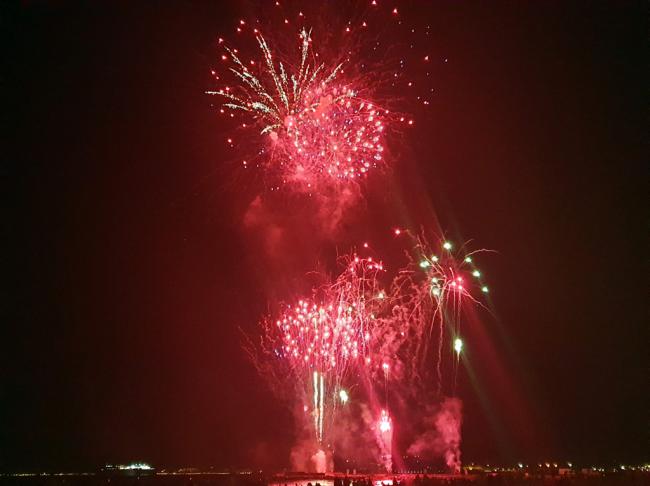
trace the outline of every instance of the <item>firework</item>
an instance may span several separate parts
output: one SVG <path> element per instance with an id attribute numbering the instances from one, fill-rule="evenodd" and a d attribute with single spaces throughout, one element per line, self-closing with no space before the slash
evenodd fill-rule
<path id="1" fill-rule="evenodd" d="M 455 395 L 456 378 L 464 345 L 461 335 L 461 309 L 464 302 L 476 303 L 480 291 L 485 287 L 482 273 L 473 261 L 477 252 L 466 252 L 464 246 L 437 237 L 433 245 L 421 236 L 400 241 L 413 243 L 407 250 L 407 264 L 390 275 L 379 260 L 354 254 L 342 258 L 342 271 L 338 276 L 315 289 L 310 297 L 298 299 L 292 304 L 280 304 L 274 316 L 263 320 L 261 345 L 256 348 L 255 361 L 258 369 L 276 391 L 294 404 L 297 419 L 312 430 L 310 436 L 318 450 L 326 450 L 333 440 L 343 440 L 342 431 L 331 427 L 345 424 L 359 407 L 368 407 L 377 421 L 368 425 L 373 432 L 378 456 L 388 471 L 392 468 L 392 443 L 394 419 L 388 412 L 397 397 L 409 397 L 420 402 L 431 396 L 431 376 L 434 380 L 437 399 Z M 443 380 L 443 350 L 449 341 L 455 358 L 449 368 L 453 371 L 453 380 Z M 354 403 L 350 403 L 349 387 L 356 389 Z M 458 444 L 446 447 L 459 457 Z M 408 230 L 401 230 L 403 236 L 412 236 Z M 370 245 L 363 244 L 364 251 L 371 252 Z"/>
<path id="2" fill-rule="evenodd" d="M 392 420 L 387 411 L 391 393 L 419 395 L 429 386 L 425 375 L 433 360 L 438 397 L 444 396 L 442 367 L 444 343 L 450 341 L 455 355 L 451 396 L 454 392 L 459 360 L 464 344 L 460 336 L 461 308 L 464 301 L 477 302 L 475 294 L 485 287 L 482 273 L 474 263 L 475 252 L 467 253 L 462 246 L 458 248 L 450 241 L 439 239 L 433 246 L 422 236 L 413 239 L 414 243 L 408 250 L 407 264 L 388 279 L 382 262 L 370 257 L 363 258 L 355 255 L 344 257 L 342 272 L 334 279 L 313 291 L 312 297 L 299 299 L 293 304 L 280 305 L 276 316 L 262 321 L 262 345 L 256 361 L 258 368 L 278 392 L 290 394 L 290 400 L 300 402 L 312 425 L 313 435 L 318 444 L 324 444 L 330 426 L 334 424 L 338 408 L 349 402 L 348 386 L 364 385 L 359 401 L 368 400 L 380 415 L 375 431 L 385 464 L 389 464 L 390 440 L 392 436 Z M 370 253 L 367 243 L 364 247 Z"/>
<path id="3" fill-rule="evenodd" d="M 389 472 L 392 470 L 392 440 L 393 430 L 391 418 L 387 410 L 382 409 L 381 412 L 377 427 L 379 432 L 376 438 L 381 452 L 381 460 L 386 471 Z"/>
<path id="4" fill-rule="evenodd" d="M 374 357 L 382 359 L 382 367 L 373 374 L 373 388 L 379 397 L 383 388 L 382 410 L 376 427 L 376 440 L 380 448 L 382 461 L 387 468 L 392 467 L 391 445 L 393 422 L 386 409 L 397 400 L 390 397 L 395 394 L 401 401 L 405 396 L 422 405 L 427 415 L 431 410 L 427 404 L 435 392 L 435 400 L 447 404 L 454 403 L 453 414 L 438 409 L 431 420 L 426 416 L 422 423 L 425 432 L 413 442 L 413 449 L 443 455 L 451 471 L 457 472 L 460 466 L 460 400 L 444 396 L 455 396 L 457 376 L 464 345 L 461 335 L 462 310 L 466 304 L 480 304 L 478 296 L 487 290 L 482 273 L 474 261 L 478 252 L 468 252 L 466 247 L 440 237 L 430 240 L 423 235 L 415 237 L 407 230 L 393 231 L 398 241 L 406 245 L 407 264 L 395 273 L 390 286 L 384 292 L 384 299 L 390 302 L 390 313 L 381 315 L 372 340 Z M 442 353 L 448 346 L 454 350 L 447 356 Z M 443 373 L 443 361 L 451 376 Z"/>
<path id="5" fill-rule="evenodd" d="M 387 411 L 386 410 L 382 410 L 378 426 L 381 433 L 386 433 L 390 431 L 391 429 L 391 421 Z"/>
<path id="6" fill-rule="evenodd" d="M 416 38 L 430 35 L 430 25 L 402 23 L 402 12 L 393 6 L 386 10 L 373 0 L 363 13 L 347 15 L 343 6 L 336 15 L 345 21 L 344 27 L 328 20 L 326 29 L 296 28 L 307 21 L 302 11 L 294 16 L 277 1 L 274 10 L 282 15 L 281 29 L 262 29 L 259 19 L 240 20 L 235 32 L 242 35 L 234 45 L 219 38 L 222 65 L 212 73 L 219 86 L 208 92 L 222 101 L 220 112 L 237 123 L 237 131 L 226 138 L 233 155 L 245 149 L 244 168 L 256 168 L 273 191 L 282 188 L 319 198 L 327 224 L 341 219 L 340 213 L 361 194 L 360 185 L 369 175 L 387 170 L 397 124 L 413 125 L 413 119 L 395 112 L 405 110 L 404 101 L 408 96 L 425 108 L 430 102 L 434 88 L 408 77 L 406 65 L 428 76 L 436 55 L 415 49 Z M 410 260 L 381 286 L 378 280 L 384 266 L 369 257 L 346 256 L 342 273 L 316 289 L 310 295 L 273 306 L 273 315 L 262 321 L 261 342 L 247 347 L 256 366 L 278 394 L 291 401 L 297 417 L 312 429 L 318 451 L 313 457 L 325 458 L 329 426 L 349 420 L 355 409 L 363 409 L 366 428 L 374 435 L 387 471 L 392 469 L 393 421 L 404 418 L 390 393 L 408 389 L 415 395 L 426 386 L 423 375 L 429 369 L 436 369 L 438 395 L 442 395 L 442 349 L 455 356 L 456 373 L 463 347 L 460 325 L 461 307 L 464 301 L 476 301 L 475 293 L 489 291 L 471 257 L 450 241 L 437 238 L 432 246 L 422 237 L 406 250 Z M 365 32 L 375 24 L 383 33 L 365 36 L 372 42 L 353 44 L 348 35 Z M 395 35 L 385 37 L 386 27 L 407 32 L 409 42 L 398 42 Z M 409 229 L 393 228 L 395 238 L 411 242 Z M 291 44 L 279 40 L 289 32 Z M 437 353 L 429 353 L 432 344 L 437 342 Z"/>
<path id="7" fill-rule="evenodd" d="M 386 127 L 391 115 L 371 100 L 362 96 L 361 92 L 367 92 L 368 81 L 344 76 L 344 62 L 327 63 L 316 60 L 323 57 L 312 51 L 312 31 L 303 28 L 299 32 L 299 53 L 294 60 L 289 59 L 279 60 L 262 34 L 255 28 L 255 38 L 259 49 L 257 59 L 245 63 L 238 50 L 224 45 L 223 61 L 229 65 L 228 70 L 232 83 L 209 92 L 225 99 L 221 109 L 242 115 L 241 127 L 255 129 L 258 133 L 247 138 L 262 141 L 258 150 L 259 165 L 275 180 L 301 191 L 309 191 L 342 183 L 352 183 L 364 177 L 371 171 L 385 166 L 385 139 Z"/>
<path id="8" fill-rule="evenodd" d="M 299 396 L 311 396 L 310 404 L 316 438 L 321 443 L 329 419 L 326 412 L 336 404 L 337 390 L 340 402 L 346 404 L 349 395 L 340 385 L 351 369 L 367 366 L 366 360 L 371 349 L 370 339 L 374 332 L 376 313 L 384 304 L 378 297 L 378 273 L 383 271 L 383 263 L 352 256 L 345 259 L 345 270 L 337 279 L 314 292 L 314 297 L 300 300 L 294 305 L 283 305 L 278 318 L 264 320 L 263 349 L 277 364 L 288 371 L 297 385 Z"/>
<path id="9" fill-rule="evenodd" d="M 407 263 L 395 276 L 389 289 L 384 292 L 386 300 L 390 302 L 391 314 L 380 319 L 373 341 L 375 355 L 380 356 L 384 361 L 383 374 L 377 373 L 376 381 L 385 383 L 390 380 L 407 380 L 413 391 L 416 384 L 424 380 L 432 363 L 435 371 L 437 393 L 442 395 L 444 386 L 442 369 L 444 344 L 450 342 L 458 358 L 463 348 L 461 336 L 461 316 L 464 303 L 479 304 L 478 294 L 487 292 L 482 273 L 476 266 L 474 260 L 477 252 L 467 252 L 464 246 L 458 248 L 450 241 L 440 238 L 435 238 L 436 243 L 432 244 L 423 235 L 410 239 L 414 244 L 407 248 Z M 399 373 L 388 376 L 390 360 L 398 364 Z M 411 235 L 409 231 L 401 230 L 399 234 Z M 452 383 L 456 382 L 456 366 Z M 430 354 L 432 346 L 436 352 Z"/>

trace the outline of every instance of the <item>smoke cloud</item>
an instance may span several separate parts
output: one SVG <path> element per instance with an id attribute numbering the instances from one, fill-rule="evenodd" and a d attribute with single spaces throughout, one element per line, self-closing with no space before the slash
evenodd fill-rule
<path id="1" fill-rule="evenodd" d="M 306 439 L 301 439 L 291 448 L 290 458 L 292 470 L 300 472 L 324 473 L 333 471 L 333 462 L 331 454 L 322 450 L 314 440 Z"/>
<path id="2" fill-rule="evenodd" d="M 427 458 L 438 457 L 442 456 L 451 472 L 458 473 L 461 467 L 461 453 L 460 449 L 461 441 L 462 409 L 462 402 L 457 398 L 446 398 L 438 407 L 429 407 L 428 413 L 423 422 L 428 429 L 416 439 L 408 448 L 408 454 L 417 455 Z"/>

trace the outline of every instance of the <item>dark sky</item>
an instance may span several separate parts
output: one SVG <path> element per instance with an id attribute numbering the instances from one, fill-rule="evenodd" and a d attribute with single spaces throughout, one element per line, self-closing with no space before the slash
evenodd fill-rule
<path id="1" fill-rule="evenodd" d="M 0 470 L 39 468 L 93 468 L 101 463 L 142 459 L 160 465 L 276 466 L 285 461 L 292 438 L 290 416 L 276 402 L 241 354 L 239 327 L 249 328 L 267 308 L 267 296 L 241 225 L 243 211 L 256 194 L 228 165 L 217 117 L 204 91 L 212 87 L 208 71 L 215 61 L 214 39 L 237 18 L 238 7 L 223 8 L 220 2 L 53 2 L 4 2 L 0 14 L 4 63 L 0 80 L 4 102 L 3 225 L 0 379 Z M 464 460 L 648 461 L 648 362 L 645 303 L 647 288 L 645 185 L 647 93 L 647 8 L 644 2 L 607 2 L 521 2 L 499 3 L 438 2 L 419 13 L 432 25 L 432 52 L 449 60 L 432 81 L 437 92 L 429 114 L 412 133 L 412 162 L 394 177 L 403 194 L 419 187 L 447 230 L 499 252 L 486 261 L 496 318 L 487 318 L 481 331 L 491 345 L 479 346 L 471 357 L 478 385 L 464 374 L 460 390 L 465 403 Z M 371 209 L 368 224 L 380 224 Z"/>

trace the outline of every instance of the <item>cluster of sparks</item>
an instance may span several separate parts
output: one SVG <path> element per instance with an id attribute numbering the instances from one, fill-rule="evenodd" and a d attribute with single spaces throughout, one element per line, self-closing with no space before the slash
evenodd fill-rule
<path id="1" fill-rule="evenodd" d="M 345 308 L 340 304 L 335 310 L 331 304 L 327 308 L 302 300 L 277 321 L 277 325 L 284 333 L 284 354 L 290 358 L 322 370 L 336 367 L 337 359 L 344 360 L 359 357 L 360 342 L 355 334 L 357 330 L 354 324 L 357 317 L 352 306 Z"/>
<path id="2" fill-rule="evenodd" d="M 211 70 L 217 88 L 206 92 L 223 100 L 219 112 L 236 120 L 240 133 L 227 137 L 228 146 L 239 153 L 243 167 L 259 169 L 272 190 L 286 189 L 309 194 L 335 191 L 341 187 L 358 184 L 372 172 L 389 167 L 390 159 L 387 148 L 389 135 L 399 131 L 399 125 L 414 125 L 413 118 L 388 108 L 398 99 L 387 91 L 399 90 L 400 110 L 404 108 L 404 98 L 412 99 L 414 107 L 429 106 L 434 88 L 415 81 L 414 71 L 430 77 L 432 56 L 429 51 L 419 52 L 416 46 L 428 45 L 431 25 L 406 26 L 397 8 L 388 8 L 373 0 L 360 15 L 351 12 L 348 21 L 340 25 L 323 22 L 318 12 L 312 15 L 286 8 L 282 2 L 275 2 L 276 10 L 285 16 L 269 22 L 268 31 L 286 31 L 292 41 L 280 41 L 280 36 L 264 37 L 261 19 L 240 19 L 234 29 L 236 41 L 219 37 L 220 63 Z M 380 41 L 388 26 L 409 37 L 405 43 Z M 316 24 L 316 29 L 304 27 Z M 293 45 L 297 36 L 297 50 Z M 318 34 L 321 40 L 314 42 Z"/>
<path id="3" fill-rule="evenodd" d="M 371 338 L 377 325 L 376 313 L 384 304 L 383 299 L 377 298 L 379 282 L 378 274 L 384 271 L 383 264 L 368 257 L 349 256 L 345 260 L 345 270 L 333 281 L 314 292 L 314 297 L 301 299 L 294 305 L 285 305 L 276 319 L 263 320 L 265 350 L 285 365 L 303 396 L 312 395 L 314 426 L 317 439 L 322 442 L 326 406 L 333 405 L 337 397 L 343 405 L 349 400 L 348 393 L 340 387 L 349 371 L 367 364 L 371 350 Z"/>
<path id="4" fill-rule="evenodd" d="M 333 282 L 316 290 L 313 298 L 302 298 L 293 305 L 284 305 L 276 318 L 263 320 L 265 355 L 287 369 L 303 397 L 311 396 L 311 400 L 306 400 L 305 411 L 311 410 L 316 438 L 321 442 L 328 422 L 327 410 L 334 414 L 337 403 L 344 405 L 351 399 L 343 384 L 365 377 L 386 387 L 390 369 L 389 362 L 401 362 L 400 368 L 405 370 L 403 379 L 415 380 L 420 370 L 431 358 L 427 351 L 433 325 L 439 325 L 440 333 L 435 340 L 438 345 L 436 364 L 440 389 L 442 385 L 440 366 L 443 343 L 447 340 L 444 327 L 448 327 L 454 352 L 458 358 L 463 350 L 459 316 L 461 300 L 477 301 L 476 292 L 488 292 L 473 261 L 473 253 L 457 255 L 449 241 L 440 240 L 438 254 L 420 237 L 410 253 L 415 256 L 386 283 L 384 264 L 370 257 L 364 258 L 354 255 L 344 258 L 343 271 Z M 391 426 L 387 410 L 383 409 L 377 425 L 385 433 Z"/>
<path id="5" fill-rule="evenodd" d="M 290 362 L 292 368 L 299 374 L 309 371 L 330 372 L 334 370 L 344 370 L 348 364 L 366 356 L 369 349 L 370 332 L 375 320 L 374 310 L 377 300 L 373 295 L 378 284 L 377 273 L 383 271 L 383 264 L 370 258 L 364 259 L 355 256 L 347 259 L 346 270 L 330 285 L 320 289 L 320 305 L 313 299 L 300 299 L 296 305 L 286 305 L 281 315 L 276 319 L 272 333 L 282 339 L 274 339 L 277 354 Z"/>
<path id="6" fill-rule="evenodd" d="M 409 255 L 409 261 L 405 268 L 399 272 L 393 283 L 392 299 L 395 318 L 388 321 L 387 325 L 395 336 L 402 337 L 392 344 L 391 350 L 410 357 L 404 368 L 411 381 L 421 380 L 421 369 L 431 363 L 430 346 L 433 342 L 437 343 L 434 356 L 438 394 L 443 391 L 442 361 L 448 335 L 452 341 L 451 347 L 454 351 L 458 360 L 463 349 L 461 326 L 461 315 L 464 303 L 480 304 L 479 294 L 486 295 L 489 291 L 482 274 L 474 260 L 480 251 L 466 252 L 463 246 L 457 249 L 453 243 L 444 239 L 436 240 L 435 244 L 431 244 L 424 236 L 414 237 L 414 246 Z M 395 235 L 400 236 L 402 230 L 396 230 Z M 455 367 L 452 391 L 455 387 Z"/>
<path id="7" fill-rule="evenodd" d="M 365 342 L 369 338 L 369 334 L 361 335 L 364 316 L 358 311 L 355 303 L 338 302 L 338 305 L 330 303 L 326 307 L 307 300 L 301 300 L 294 306 L 288 306 L 283 316 L 276 321 L 278 333 L 282 335 L 282 347 L 276 350 L 277 354 L 287 360 L 298 379 L 306 377 L 311 371 L 313 378 L 313 413 L 314 427 L 318 441 L 322 441 L 323 433 L 325 391 L 325 378 L 329 371 L 335 377 L 340 375 L 350 361 L 356 361 L 365 348 Z M 341 400 L 347 401 L 347 394 L 339 394 Z"/>
<path id="8" fill-rule="evenodd" d="M 223 109 L 244 113 L 248 117 L 242 127 L 255 126 L 267 142 L 260 151 L 263 155 L 263 164 L 267 171 L 278 176 L 284 182 L 310 191 L 315 185 L 355 179 L 367 175 L 368 171 L 384 164 L 384 131 L 388 113 L 370 101 L 360 97 L 357 89 L 338 79 L 343 71 L 343 62 L 330 67 L 317 60 L 311 48 L 311 31 L 303 29 L 299 32 L 300 44 L 300 60 L 296 63 L 277 61 L 264 36 L 255 29 L 255 35 L 263 61 L 250 61 L 247 66 L 240 58 L 237 50 L 224 46 L 225 52 L 221 59 L 230 63 L 229 71 L 234 77 L 234 85 L 207 92 L 225 98 Z"/>

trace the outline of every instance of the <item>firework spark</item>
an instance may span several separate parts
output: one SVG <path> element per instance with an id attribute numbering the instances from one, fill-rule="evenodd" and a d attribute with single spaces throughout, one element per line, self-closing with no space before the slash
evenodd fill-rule
<path id="1" fill-rule="evenodd" d="M 281 182 L 308 193 L 321 186 L 354 181 L 366 176 L 368 172 L 385 164 L 385 129 L 390 114 L 369 100 L 360 96 L 359 80 L 343 79 L 344 63 L 329 64 L 317 61 L 318 55 L 312 51 L 312 32 L 303 28 L 299 33 L 300 46 L 298 59 L 279 61 L 262 34 L 257 31 L 256 38 L 262 59 L 245 64 L 237 49 L 226 47 L 222 59 L 230 64 L 228 70 L 233 77 L 233 84 L 208 93 L 224 98 L 223 109 L 245 115 L 242 127 L 256 127 L 265 142 L 260 150 L 260 164 Z"/>
<path id="2" fill-rule="evenodd" d="M 349 396 L 343 385 L 346 380 L 368 383 L 386 397 L 391 386 L 400 380 L 406 380 L 411 390 L 422 379 L 421 370 L 431 369 L 430 343 L 437 343 L 434 363 L 437 376 L 438 394 L 442 393 L 442 351 L 448 335 L 454 337 L 453 347 L 458 357 L 464 345 L 460 337 L 460 309 L 464 298 L 475 303 L 474 290 L 482 286 L 481 275 L 473 263 L 472 254 L 455 253 L 451 241 L 438 241 L 438 252 L 420 236 L 411 250 L 408 265 L 397 272 L 386 287 L 381 285 L 379 275 L 385 273 L 384 265 L 371 257 L 363 258 L 353 255 L 344 258 L 344 271 L 332 282 L 316 290 L 311 298 L 299 299 L 294 305 L 282 305 L 276 318 L 263 320 L 263 354 L 259 368 L 266 364 L 282 370 L 277 374 L 290 379 L 294 386 L 283 383 L 274 386 L 294 389 L 311 415 L 316 439 L 322 443 L 337 406 L 347 403 Z M 393 364 L 398 372 L 392 373 Z"/>
<path id="3" fill-rule="evenodd" d="M 445 343 L 451 342 L 457 358 L 464 344 L 461 338 L 461 314 L 465 303 L 477 304 L 479 292 L 487 292 L 487 287 L 483 281 L 483 275 L 474 262 L 475 252 L 467 253 L 463 245 L 456 250 L 454 243 L 437 237 L 432 245 L 423 235 L 406 240 L 414 242 L 412 246 L 407 248 L 407 265 L 397 272 L 389 288 L 382 291 L 382 297 L 390 303 L 391 313 L 380 318 L 372 340 L 373 354 L 384 361 L 383 374 L 377 372 L 375 379 L 379 382 L 407 380 L 413 389 L 417 383 L 421 382 L 434 364 L 437 394 L 443 394 L 444 384 L 442 368 Z M 399 373 L 387 375 L 390 360 L 398 365 Z M 455 375 L 451 383 L 454 389 L 456 380 Z M 402 230 L 405 235 L 411 235 L 410 231 Z M 435 350 L 434 354 L 430 352 L 432 346 Z M 454 369 L 454 376 L 457 371 L 457 365 Z"/>
<path id="4" fill-rule="evenodd" d="M 273 320 L 263 320 L 263 359 L 267 360 L 266 356 L 271 356 L 275 364 L 285 368 L 297 384 L 299 396 L 311 395 L 311 401 L 314 430 L 317 441 L 322 442 L 325 430 L 330 420 L 327 411 L 334 408 L 338 398 L 343 405 L 348 399 L 348 394 L 340 385 L 351 369 L 367 366 L 366 358 L 371 349 L 369 341 L 376 325 L 376 312 L 385 305 L 377 296 L 379 286 L 378 274 L 383 271 L 383 263 L 352 256 L 345 258 L 345 269 L 333 283 L 325 285 L 316 291 L 313 298 L 300 300 L 294 305 L 284 305 L 278 317 Z"/>

